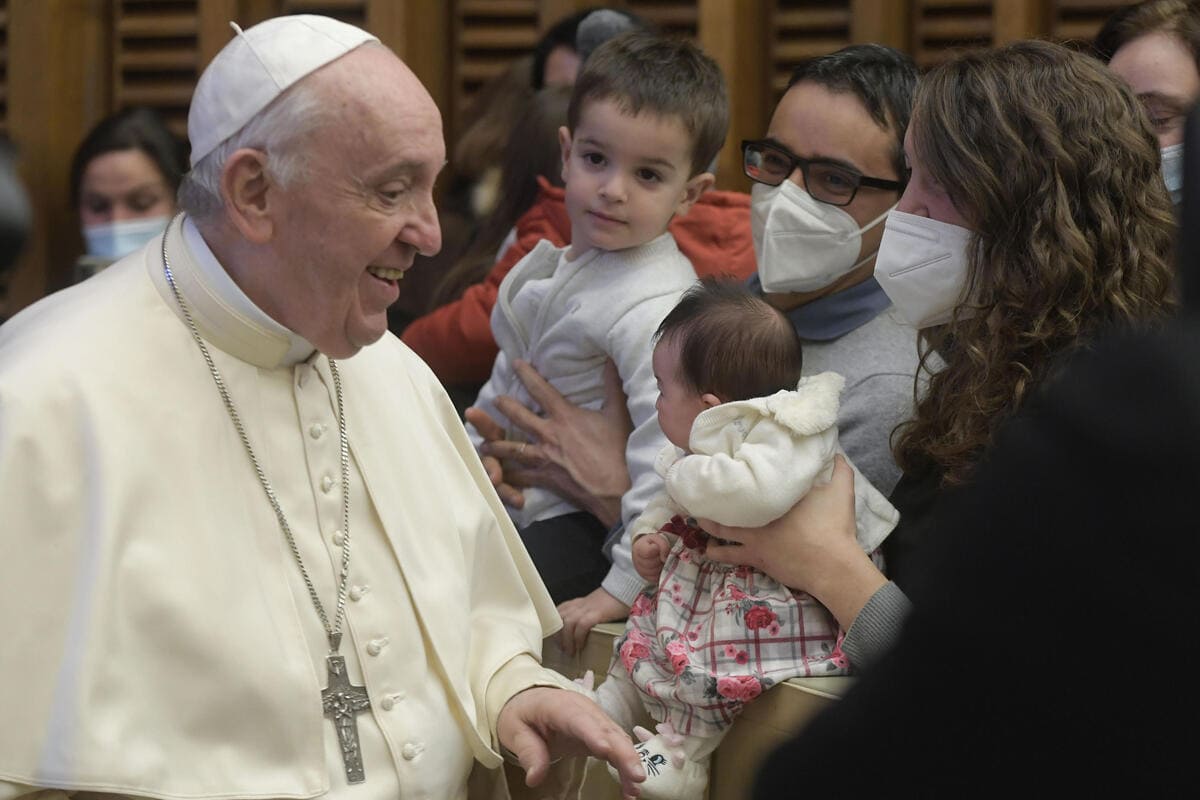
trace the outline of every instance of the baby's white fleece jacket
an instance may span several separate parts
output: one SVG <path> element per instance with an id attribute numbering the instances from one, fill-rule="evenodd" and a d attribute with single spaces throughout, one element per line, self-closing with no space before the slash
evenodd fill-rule
<path id="1" fill-rule="evenodd" d="M 827 372 L 801 379 L 794 391 L 783 390 L 767 397 L 725 403 L 706 410 L 697 416 L 690 434 L 688 454 L 670 444 L 659 453 L 655 469 L 665 478 L 665 487 L 633 525 L 632 539 L 657 531 L 675 515 L 707 519 L 735 527 L 760 527 L 782 516 L 815 486 L 827 483 L 831 479 L 835 454 L 843 453 L 838 442 L 837 416 L 844 380 L 837 373 Z M 874 551 L 898 523 L 899 513 L 877 489 L 851 464 L 855 474 L 857 539 L 866 552 Z"/>

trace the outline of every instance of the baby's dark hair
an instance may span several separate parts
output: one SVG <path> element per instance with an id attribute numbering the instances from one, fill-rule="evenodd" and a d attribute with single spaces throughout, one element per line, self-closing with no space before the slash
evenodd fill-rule
<path id="1" fill-rule="evenodd" d="M 586 104 L 611 99 L 624 111 L 632 115 L 646 111 L 659 116 L 672 116 L 680 119 L 691 138 L 691 177 L 708 170 L 723 145 L 729 122 L 729 112 L 724 79 L 718 64 L 687 40 L 660 36 L 642 31 L 632 31 L 615 36 L 597 47 L 585 63 L 577 78 L 568 111 L 568 128 L 575 132 Z"/>
<path id="2" fill-rule="evenodd" d="M 725 402 L 768 396 L 778 391 L 795 389 L 801 377 L 802 345 L 794 327 L 784 315 L 740 283 L 725 279 L 705 278 L 688 290 L 655 332 L 655 340 L 677 342 L 679 350 L 679 379 L 697 394 L 712 393 Z"/>

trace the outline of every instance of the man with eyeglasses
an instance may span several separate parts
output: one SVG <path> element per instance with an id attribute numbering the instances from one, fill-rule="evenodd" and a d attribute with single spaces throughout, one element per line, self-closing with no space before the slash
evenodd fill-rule
<path id="1" fill-rule="evenodd" d="M 752 179 L 752 228 L 759 272 L 750 281 L 771 304 L 785 312 L 804 341 L 806 375 L 832 369 L 846 377 L 839 420 L 841 444 L 864 475 L 886 495 L 901 476 L 888 445 L 892 429 L 910 415 L 917 362 L 916 332 L 890 313 L 890 302 L 872 275 L 886 216 L 900 198 L 907 176 L 902 147 L 918 73 L 910 58 L 892 48 L 871 44 L 852 46 L 808 61 L 795 70 L 763 139 L 742 142 L 745 174 Z"/>

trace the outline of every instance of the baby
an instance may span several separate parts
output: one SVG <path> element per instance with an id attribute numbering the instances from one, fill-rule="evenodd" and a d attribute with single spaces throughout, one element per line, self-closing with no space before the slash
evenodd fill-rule
<path id="1" fill-rule="evenodd" d="M 836 421 L 843 378 L 829 372 L 801 379 L 801 343 L 786 317 L 738 284 L 706 280 L 689 291 L 658 327 L 652 361 L 659 389 L 657 418 L 669 442 L 655 464 L 667 485 L 632 526 L 634 565 L 643 577 L 656 582 L 635 600 L 606 679 L 596 691 L 596 699 L 615 721 L 630 729 L 643 709 L 659 722 L 657 735 L 634 727 L 642 742 L 638 747 L 648 774 L 644 798 L 701 798 L 707 783 L 709 757 L 745 704 L 778 682 L 797 676 L 844 674 L 850 666 L 839 649 L 839 630 L 830 613 L 810 596 L 793 591 L 750 567 L 725 565 L 704 558 L 707 536 L 694 522 L 699 517 L 738 527 L 759 527 L 783 515 L 815 485 L 828 482 L 839 447 Z M 860 546 L 873 554 L 900 519 L 896 509 L 855 469 L 857 530 Z M 581 681 L 589 689 L 590 674 Z"/>

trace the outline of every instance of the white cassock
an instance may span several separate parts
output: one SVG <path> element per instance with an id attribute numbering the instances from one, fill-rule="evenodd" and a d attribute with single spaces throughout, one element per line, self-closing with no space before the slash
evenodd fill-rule
<path id="1" fill-rule="evenodd" d="M 328 642 L 285 538 L 199 351 L 166 284 L 158 241 L 91 280 L 46 298 L 0 328 L 0 798 L 19 796 L 37 787 L 165 798 L 462 798 L 474 759 L 492 768 L 501 763 L 493 733 L 499 709 L 514 693 L 532 685 L 571 685 L 539 665 L 541 641 L 561 623 L 441 386 L 420 360 L 390 334 L 339 365 L 350 448 L 350 586 L 342 646 L 352 683 L 366 685 L 371 708 L 357 717 L 366 781 L 347 785 L 333 724 L 321 712 Z M 291 527 L 318 594 L 332 619 L 343 536 L 338 425 L 329 361 L 255 308 L 227 276 L 190 222 L 169 227 L 168 252 L 175 279 L 210 350 Z"/>

